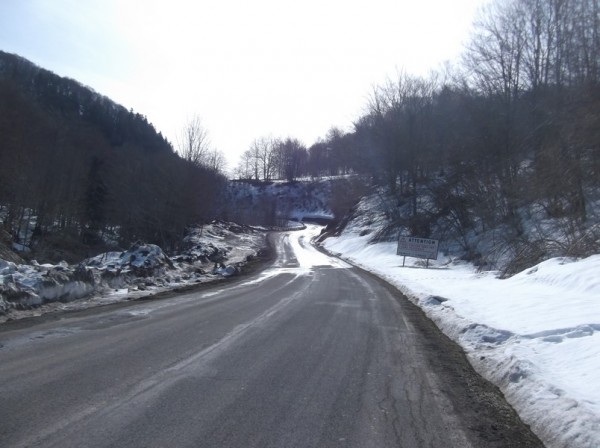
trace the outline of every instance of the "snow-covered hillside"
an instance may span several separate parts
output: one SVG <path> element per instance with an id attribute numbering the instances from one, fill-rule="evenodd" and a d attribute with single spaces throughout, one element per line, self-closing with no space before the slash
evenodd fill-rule
<path id="1" fill-rule="evenodd" d="M 377 209 L 376 198 L 372 197 L 362 200 L 353 218 L 339 236 L 326 239 L 322 244 L 326 249 L 380 276 L 395 285 L 415 303 L 449 336 L 462 346 L 476 369 L 501 388 L 509 401 L 549 448 L 600 448 L 600 307 L 600 254 L 583 259 L 554 258 L 543 262 L 507 279 L 500 279 L 497 272 L 480 270 L 473 265 L 443 253 L 426 268 L 424 260 L 407 258 L 405 268 L 402 257 L 396 255 L 397 242 L 370 243 L 371 238 L 383 229 L 387 223 L 365 212 Z"/>

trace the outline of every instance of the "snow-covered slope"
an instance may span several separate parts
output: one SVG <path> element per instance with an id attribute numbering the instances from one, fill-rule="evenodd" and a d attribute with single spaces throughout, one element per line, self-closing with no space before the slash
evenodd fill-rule
<path id="1" fill-rule="evenodd" d="M 395 285 L 423 310 L 448 335 L 462 346 L 476 369 L 501 388 L 509 401 L 549 448 L 600 448 L 600 321 L 600 255 L 579 259 L 556 258 L 543 262 L 508 279 L 498 279 L 498 272 L 480 271 L 474 266 L 443 253 L 425 269 L 425 261 L 406 257 L 406 266 L 402 268 L 403 258 L 396 255 L 397 242 L 368 243 L 372 236 L 381 230 L 385 222 L 359 212 L 377 207 L 363 199 L 354 218 L 340 236 L 327 238 L 323 244 L 326 249 L 380 276 Z"/>

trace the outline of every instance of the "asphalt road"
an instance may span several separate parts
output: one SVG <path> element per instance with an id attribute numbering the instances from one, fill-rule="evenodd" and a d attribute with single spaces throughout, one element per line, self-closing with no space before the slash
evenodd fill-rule
<path id="1" fill-rule="evenodd" d="M 500 393 L 474 373 L 459 349 L 436 329 L 423 313 L 385 283 L 364 272 L 317 252 L 307 244 L 310 230 L 273 237 L 279 255 L 273 267 L 256 277 L 162 300 L 127 304 L 0 326 L 0 447 L 358 447 L 542 447 L 503 399 Z"/>

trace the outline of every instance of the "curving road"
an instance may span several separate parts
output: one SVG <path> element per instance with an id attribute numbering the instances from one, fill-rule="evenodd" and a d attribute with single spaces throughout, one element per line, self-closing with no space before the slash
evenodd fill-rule
<path id="1" fill-rule="evenodd" d="M 3 324 L 0 328 L 0 447 L 358 447 L 537 447 L 542 445 L 519 420 L 497 391 L 473 372 L 459 349 L 438 331 L 421 312 L 387 284 L 370 275 L 315 250 L 308 241 L 320 229 L 311 226 L 306 231 L 279 234 L 272 236 L 279 255 L 272 267 L 253 279 L 161 300 L 127 304 L 23 322 Z"/>

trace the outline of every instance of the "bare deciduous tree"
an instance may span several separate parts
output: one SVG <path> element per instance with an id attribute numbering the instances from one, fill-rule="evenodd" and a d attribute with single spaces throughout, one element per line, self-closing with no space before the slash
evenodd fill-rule
<path id="1" fill-rule="evenodd" d="M 275 153 L 274 149 L 277 141 L 271 137 L 262 137 L 257 139 L 253 142 L 252 149 L 253 153 L 257 159 L 259 167 L 262 171 L 262 178 L 265 180 L 269 180 L 273 177 L 275 166 Z"/>
<path id="2" fill-rule="evenodd" d="M 286 139 L 277 143 L 275 149 L 277 168 L 280 178 L 290 181 L 294 181 L 305 172 L 305 168 L 308 157 L 308 153 L 305 147 L 298 139 L 290 138 L 286 138 Z"/>
<path id="3" fill-rule="evenodd" d="M 207 129 L 203 126 L 201 118 L 197 115 L 194 115 L 188 120 L 177 139 L 178 150 L 180 154 L 184 159 L 197 165 L 198 166 L 202 165 L 207 166 L 207 161 L 212 148 Z"/>
<path id="4" fill-rule="evenodd" d="M 248 150 L 243 153 L 239 164 L 236 170 L 236 175 L 241 178 L 247 179 L 264 180 L 271 180 L 276 172 L 276 166 L 277 156 L 276 147 L 278 141 L 272 137 L 259 137 L 252 142 Z"/>
<path id="5" fill-rule="evenodd" d="M 213 171 L 221 174 L 225 172 L 227 167 L 227 163 L 224 153 L 215 148 L 208 150 L 205 161 L 204 166 L 209 169 Z"/>
<path id="6" fill-rule="evenodd" d="M 226 168 L 226 160 L 224 154 L 219 150 L 213 147 L 210 140 L 208 131 L 204 126 L 201 119 L 198 115 L 194 115 L 185 125 L 177 139 L 178 151 L 182 158 L 190 162 L 199 167 L 203 167 L 218 173 L 224 173 Z"/>

